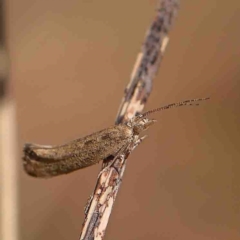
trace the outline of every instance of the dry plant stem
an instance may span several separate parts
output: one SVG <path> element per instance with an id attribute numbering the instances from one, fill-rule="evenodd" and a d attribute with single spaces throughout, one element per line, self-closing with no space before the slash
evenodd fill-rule
<path id="1" fill-rule="evenodd" d="M 15 120 L 16 105 L 13 96 L 13 85 L 9 76 L 9 60 L 7 44 L 6 25 L 6 1 L 0 0 L 0 214 L 0 239 L 14 240 L 18 239 L 18 190 L 19 186 L 18 171 L 16 157 L 16 128 L 17 126 Z"/>
<path id="2" fill-rule="evenodd" d="M 156 74 L 163 56 L 168 40 L 168 33 L 178 10 L 179 4 L 179 0 L 161 0 L 157 12 L 153 22 L 147 32 L 145 38 L 141 51 L 138 55 L 131 77 L 130 82 L 125 90 L 125 95 L 120 106 L 116 120 L 116 124 L 124 122 L 142 111 L 150 94 L 152 87 L 152 82 Z M 133 150 L 142 140 L 131 146 L 118 154 L 112 162 L 104 162 L 103 165 L 102 170 L 99 175 L 97 181 L 93 194 L 86 207 L 85 212 L 85 218 L 80 238 L 81 240 L 98 239 L 103 239 L 111 211 L 118 192 L 126 165 L 126 159 Z"/>

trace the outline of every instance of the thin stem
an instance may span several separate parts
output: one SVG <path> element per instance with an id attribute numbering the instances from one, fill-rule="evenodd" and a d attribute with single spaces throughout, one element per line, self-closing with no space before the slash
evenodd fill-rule
<path id="1" fill-rule="evenodd" d="M 151 25 L 147 31 L 141 51 L 138 55 L 131 77 L 117 115 L 116 124 L 121 123 L 135 116 L 136 114 L 141 113 L 147 101 L 152 89 L 152 82 L 158 70 L 169 39 L 168 33 L 178 10 L 179 4 L 179 0 L 162 0 L 156 12 L 156 15 Z M 103 239 L 109 219 L 122 179 L 126 165 L 126 160 L 136 145 L 128 147 L 125 152 L 123 152 L 111 163 L 103 162 L 102 170 L 98 176 L 96 186 L 91 198 L 86 205 L 85 218 L 80 238 L 82 240 Z M 111 166 L 105 169 L 106 165 Z"/>

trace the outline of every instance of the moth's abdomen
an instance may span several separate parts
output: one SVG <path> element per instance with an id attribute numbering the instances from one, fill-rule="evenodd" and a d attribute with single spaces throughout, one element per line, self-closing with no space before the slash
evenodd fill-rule
<path id="1" fill-rule="evenodd" d="M 24 170 L 30 175 L 38 177 L 50 177 L 68 173 L 76 170 L 90 166 L 99 162 L 100 160 L 107 159 L 112 156 L 115 156 L 117 152 L 131 140 L 132 134 L 132 130 L 125 125 L 118 125 L 111 128 L 105 129 L 87 136 L 59 146 L 47 146 L 31 144 L 26 144 L 24 148 Z"/>

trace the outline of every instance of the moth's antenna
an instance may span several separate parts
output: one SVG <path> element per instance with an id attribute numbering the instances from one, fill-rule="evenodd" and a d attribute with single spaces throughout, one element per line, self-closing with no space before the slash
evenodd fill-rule
<path id="1" fill-rule="evenodd" d="M 209 97 L 207 98 L 202 98 L 187 100 L 181 102 L 175 103 L 170 104 L 163 107 L 157 108 L 149 111 L 142 114 L 141 117 L 145 117 L 152 113 L 168 109 L 175 107 L 188 106 L 198 106 L 199 104 L 198 102 L 210 99 Z"/>

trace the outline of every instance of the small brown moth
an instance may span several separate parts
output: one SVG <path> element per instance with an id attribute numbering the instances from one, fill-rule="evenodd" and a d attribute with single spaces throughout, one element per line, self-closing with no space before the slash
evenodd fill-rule
<path id="1" fill-rule="evenodd" d="M 23 151 L 24 153 L 24 168 L 27 173 L 32 176 L 46 178 L 69 173 L 76 170 L 90 166 L 97 163 L 102 160 L 111 160 L 130 145 L 141 141 L 145 137 L 140 137 L 139 134 L 157 121 L 146 117 L 155 112 L 175 107 L 194 105 L 198 105 L 197 102 L 208 99 L 210 98 L 202 98 L 197 99 L 187 100 L 182 102 L 170 104 L 147 112 L 134 117 L 125 123 L 113 126 L 79 139 L 77 139 L 63 145 L 53 146 L 49 146 L 33 144 L 25 144 Z"/>

